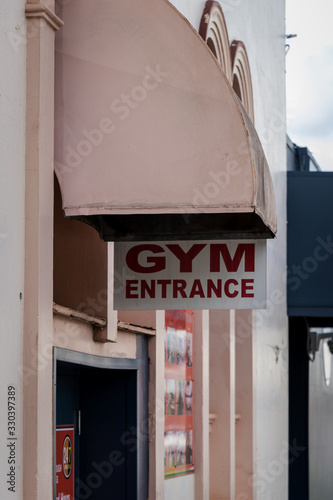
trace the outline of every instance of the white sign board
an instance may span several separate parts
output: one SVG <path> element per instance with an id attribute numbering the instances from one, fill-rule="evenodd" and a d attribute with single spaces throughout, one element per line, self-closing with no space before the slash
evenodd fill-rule
<path id="1" fill-rule="evenodd" d="M 232 309 L 246 309 L 265 308 L 266 298 L 266 240 L 213 240 L 208 242 L 200 241 L 146 242 L 114 243 L 114 310 L 120 310 Z"/>

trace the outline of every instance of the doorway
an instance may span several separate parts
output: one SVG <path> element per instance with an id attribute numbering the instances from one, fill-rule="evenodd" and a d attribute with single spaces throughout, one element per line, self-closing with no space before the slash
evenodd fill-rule
<path id="1" fill-rule="evenodd" d="M 67 354 L 68 360 L 61 359 L 64 350 L 57 349 L 58 355 L 55 364 L 55 379 L 56 383 L 55 398 L 55 447 L 56 453 L 55 498 L 66 498 L 66 500 L 113 500 L 133 500 L 138 498 L 138 453 L 140 446 L 138 435 L 138 407 L 137 403 L 138 393 L 137 389 L 139 360 L 124 360 L 103 358 L 77 353 Z M 67 448 L 65 450 L 70 456 L 65 473 L 63 469 L 63 447 L 66 439 Z M 81 363 L 70 360 L 72 356 L 81 358 Z"/>

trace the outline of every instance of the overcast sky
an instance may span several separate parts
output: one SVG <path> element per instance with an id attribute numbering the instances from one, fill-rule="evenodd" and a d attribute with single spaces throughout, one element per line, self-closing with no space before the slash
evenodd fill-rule
<path id="1" fill-rule="evenodd" d="M 300 146 L 307 146 L 314 156 L 323 170 L 333 170 L 333 4 L 332 0 L 319 0 L 315 2 L 308 0 L 286 0 L 286 34 L 297 34 L 297 37 L 286 41 L 291 47 L 286 57 L 287 105 L 287 131 L 292 141 Z"/>

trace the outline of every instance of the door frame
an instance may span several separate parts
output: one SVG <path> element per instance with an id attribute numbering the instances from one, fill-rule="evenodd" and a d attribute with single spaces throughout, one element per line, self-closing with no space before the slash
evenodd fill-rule
<path id="1" fill-rule="evenodd" d="M 61 348 L 55 347 L 53 349 L 53 499 L 56 500 L 56 421 L 57 371 L 57 362 L 60 361 L 84 366 L 88 367 L 99 368 L 114 370 L 126 370 L 137 371 L 137 399 L 136 403 L 137 411 L 137 420 L 139 423 L 139 409 L 143 405 L 140 405 L 139 398 L 140 391 L 138 385 L 139 378 L 139 373 L 145 363 L 141 363 L 141 359 L 117 358 L 112 358 L 93 355 Z M 138 439 L 137 454 L 137 474 L 138 492 L 141 490 L 142 482 L 145 483 L 146 478 L 139 474 L 139 458 L 142 454 L 144 444 L 141 439 Z"/>

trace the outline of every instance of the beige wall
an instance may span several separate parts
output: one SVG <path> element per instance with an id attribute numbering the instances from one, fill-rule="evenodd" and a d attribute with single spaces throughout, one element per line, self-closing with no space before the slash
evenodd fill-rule
<path id="1" fill-rule="evenodd" d="M 107 278 L 107 243 L 101 240 L 96 230 L 82 222 L 65 218 L 62 211 L 61 196 L 58 182 L 55 176 L 54 223 L 54 266 L 53 270 L 54 282 L 54 302 L 61 305 L 85 312 L 91 315 L 107 318 L 108 287 Z"/>
<path id="2" fill-rule="evenodd" d="M 50 338 L 50 349 L 52 345 L 62 348 L 99 356 L 122 358 L 136 358 L 136 335 L 132 333 L 117 332 L 117 342 L 112 342 L 102 343 L 93 341 L 93 329 L 92 325 L 79 321 L 71 319 L 66 319 L 57 315 L 54 318 L 54 322 L 53 338 Z"/>

